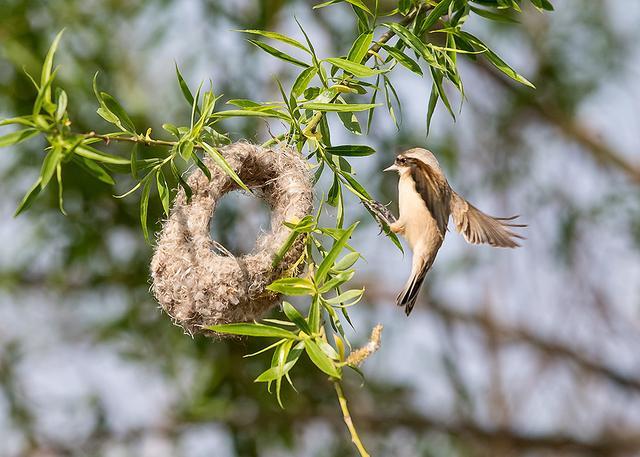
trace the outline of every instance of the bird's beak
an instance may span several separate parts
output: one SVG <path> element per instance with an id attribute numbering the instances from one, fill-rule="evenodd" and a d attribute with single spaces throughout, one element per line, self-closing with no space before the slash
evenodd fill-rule
<path id="1" fill-rule="evenodd" d="M 383 172 L 392 171 L 397 171 L 399 170 L 397 166 L 394 164 L 393 164 L 382 171 L 385 171 Z"/>

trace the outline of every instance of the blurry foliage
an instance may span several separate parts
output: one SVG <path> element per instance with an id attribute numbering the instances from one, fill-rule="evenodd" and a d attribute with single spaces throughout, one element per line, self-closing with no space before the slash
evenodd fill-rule
<path id="1" fill-rule="evenodd" d="M 83 289 L 101 295 L 116 291 L 126 297 L 127 305 L 117 318 L 99 323 L 84 337 L 98 345 L 112 346 L 131 360 L 159 368 L 180 393 L 178 405 L 167 420 L 170 437 L 192 424 L 222 421 L 230 433 L 238 456 L 258 456 L 265 447 L 294 446 L 304 425 L 321 418 L 343 434 L 326 376 L 314 368 L 308 359 L 300 358 L 296 386 L 301 395 L 284 390 L 284 411 L 252 376 L 264 370 L 264 358 L 240 358 L 263 347 L 251 338 L 241 345 L 198 338 L 191 340 L 154 309 L 156 305 L 148 293 L 148 266 L 150 250 L 139 235 L 140 211 L 136 198 L 113 199 L 113 187 L 99 183 L 72 161 L 61 170 L 68 216 L 60 216 L 57 191 L 44 192 L 25 215 L 38 229 L 34 246 L 44 246 L 60 237 L 64 240 L 46 270 L 30 267 L 41 253 L 38 248 L 29 251 L 25 264 L 5 266 L 0 273 L 0 286 L 13 293 L 47 288 L 65 297 Z M 101 86 L 127 100 L 127 85 L 137 77 L 124 49 L 127 37 L 113 38 L 156 9 L 180 8 L 172 1 L 149 1 L 140 6 L 124 1 L 80 2 L 74 0 L 45 2 L 10 0 L 4 1 L 0 21 L 0 96 L 3 116 L 32 111 L 34 86 L 20 70 L 22 66 L 35 76 L 56 32 L 66 26 L 68 43 L 61 55 L 63 67 L 58 76 L 60 85 L 67 88 L 69 117 L 76 132 L 98 131 L 93 110 L 95 100 L 89 76 L 99 69 Z M 571 28 L 544 41 L 545 28 L 532 28 L 530 39 L 546 44 L 535 48 L 538 65 L 533 78 L 540 91 L 518 90 L 501 107 L 500 117 L 491 121 L 488 130 L 505 134 L 494 141 L 512 154 L 515 145 L 523 146 L 518 126 L 528 123 L 527 114 L 535 96 L 571 117 L 583 99 L 595 89 L 600 78 L 609 66 L 617 66 L 620 54 L 606 51 L 622 44 L 602 18 L 603 2 L 594 2 L 582 8 L 576 21 L 592 30 L 597 39 L 575 44 L 590 48 L 579 53 L 605 59 L 602 65 L 583 65 L 570 58 Z M 418 455 L 437 455 L 444 448 L 452 455 L 476 455 L 464 437 L 482 441 L 484 430 L 464 425 L 452 434 L 419 416 L 410 394 L 402 387 L 369 381 L 358 397 L 361 408 L 354 413 L 378 455 L 385 455 L 384 434 L 376 438 L 375 432 L 391 433 L 398 426 L 414 430 Z M 99 403 L 95 405 L 96 424 L 86 442 L 67 450 L 64 443 L 44 442 L 34 428 L 33 412 L 21 400 L 13 368 L 20 358 L 19 341 L 3 342 L 0 383 L 9 403 L 12 422 L 26 438 L 25 456 L 41 447 L 72 456 L 86 445 L 98 456 L 104 443 L 116 439 L 105 420 L 99 420 L 105 412 Z M 272 0 L 245 6 L 212 1 L 201 2 L 212 27 L 275 31 L 279 22 L 291 20 L 287 9 L 300 2 Z M 43 143 L 30 139 L 0 169 L 8 193 L 16 198 L 27 188 L 25 174 L 31 179 L 40 171 Z M 450 63 L 456 56 L 444 50 L 423 70 L 435 78 L 431 97 L 454 115 L 458 107 L 448 99 L 449 89 L 439 87 L 444 77 L 462 92 L 459 76 Z M 403 36 L 381 61 L 384 65 L 395 60 L 418 73 L 413 61 L 432 56 L 396 25 L 388 27 Z M 351 2 L 360 19 L 357 30 L 338 27 L 322 11 L 317 14 L 318 23 L 332 32 L 336 51 L 343 53 L 353 36 L 366 34 L 365 15 L 357 2 Z M 598 212 L 571 209 L 559 226 L 557 242 L 564 260 L 570 260 L 576 225 Z M 501 157 L 492 171 L 496 180 L 509 180 L 521 173 L 526 153 Z M 504 8 L 495 9 L 496 1 L 477 1 L 470 13 L 509 24 L 519 14 Z M 456 45 L 473 53 L 485 51 L 484 45 L 456 30 L 436 44 L 444 49 Z M 391 150 L 422 141 L 424 136 L 400 130 L 395 135 L 379 138 L 379 149 Z M 137 103 L 128 115 L 136 126 L 157 126 L 169 120 Z M 372 74 L 381 90 L 375 101 L 383 103 L 393 122 L 397 107 L 390 79 Z M 255 83 L 249 71 L 243 80 L 222 80 L 215 93 L 241 94 Z M 250 119 L 233 124 L 233 137 L 254 139 L 264 125 Z M 449 169 L 456 168 L 458 153 L 455 137 L 444 140 L 438 151 Z M 160 199 L 150 199 L 146 217 L 154 230 L 164 211 Z M 138 160 L 166 157 L 166 148 L 153 145 L 140 149 Z M 146 21 L 149 49 L 169 30 Z M 332 72 L 356 76 L 365 70 L 336 59 Z M 113 236 L 124 236 L 132 242 L 125 258 L 113 249 Z M 351 445 L 340 440 L 326 455 L 351 455 Z M 109 153 L 129 159 L 131 148 L 111 143 Z M 495 57 L 492 62 L 513 78 L 523 80 Z M 310 137 L 300 134 L 291 142 L 301 149 Z M 416 2 L 400 1 L 401 12 L 408 14 Z M 366 406 L 372 403 L 386 415 L 376 418 Z M 167 174 L 167 189 L 177 186 L 176 175 Z M 317 149 L 325 153 L 332 146 L 321 138 Z M 445 361 L 454 385 L 456 374 L 450 361 Z M 393 3 L 380 1 L 382 11 L 391 12 Z M 278 54 L 258 40 L 256 44 L 262 50 Z M 499 6 L 513 7 L 522 2 L 505 1 Z M 423 430 L 439 436 L 440 447 Z M 538 7 L 548 6 L 546 0 L 531 1 Z M 184 379 L 186 365 L 194 376 Z M 177 109 L 181 116 L 189 116 L 187 109 Z M 462 398 L 466 395 L 462 386 L 457 386 Z"/>

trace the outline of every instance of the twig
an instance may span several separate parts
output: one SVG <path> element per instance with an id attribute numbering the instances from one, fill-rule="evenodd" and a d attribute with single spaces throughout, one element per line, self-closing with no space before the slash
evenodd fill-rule
<path id="1" fill-rule="evenodd" d="M 348 407 L 347 400 L 342 389 L 340 381 L 336 379 L 332 380 L 339 401 L 343 416 L 344 421 L 351 435 L 352 442 L 353 442 L 362 457 L 370 457 L 370 454 L 366 450 L 363 445 L 356 429 L 353 423 Z"/>

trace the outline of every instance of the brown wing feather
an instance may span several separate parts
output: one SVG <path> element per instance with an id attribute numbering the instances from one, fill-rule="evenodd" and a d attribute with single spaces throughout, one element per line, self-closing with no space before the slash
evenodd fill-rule
<path id="1" fill-rule="evenodd" d="M 440 176 L 429 166 L 418 160 L 411 160 L 411 175 L 415 183 L 416 189 L 424 201 L 427 208 L 435 220 L 440 233 L 444 236 L 447 226 L 450 213 L 450 204 L 451 192 L 448 184 L 444 178 Z"/>
<path id="2" fill-rule="evenodd" d="M 473 244 L 486 243 L 496 247 L 505 247 L 514 248 L 520 246 L 514 239 L 525 239 L 521 236 L 510 229 L 514 227 L 526 227 L 526 225 L 520 224 L 513 224 L 509 222 L 519 216 L 504 218 L 498 218 L 487 215 L 475 207 L 467 201 L 454 192 L 451 200 L 452 214 L 457 231 L 462 234 L 466 241 Z"/>

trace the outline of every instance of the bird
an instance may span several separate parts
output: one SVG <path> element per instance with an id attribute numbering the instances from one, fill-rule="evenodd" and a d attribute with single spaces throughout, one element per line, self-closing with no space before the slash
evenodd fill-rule
<path id="1" fill-rule="evenodd" d="M 388 224 L 391 231 L 404 237 L 408 243 L 413 253 L 411 275 L 396 300 L 397 305 L 404 308 L 408 317 L 414 307 L 420 289 L 427 273 L 432 266 L 446 234 L 449 218 L 453 218 L 455 228 L 469 244 L 485 243 L 495 247 L 515 248 L 520 246 L 517 240 L 525 238 L 511 229 L 527 226 L 511 222 L 520 216 L 502 217 L 494 217 L 484 213 L 454 191 L 451 187 L 436 157 L 431 151 L 421 148 L 413 148 L 397 155 L 393 164 L 383 171 L 397 171 L 399 175 L 398 196 L 399 218 L 395 221 Z"/>

